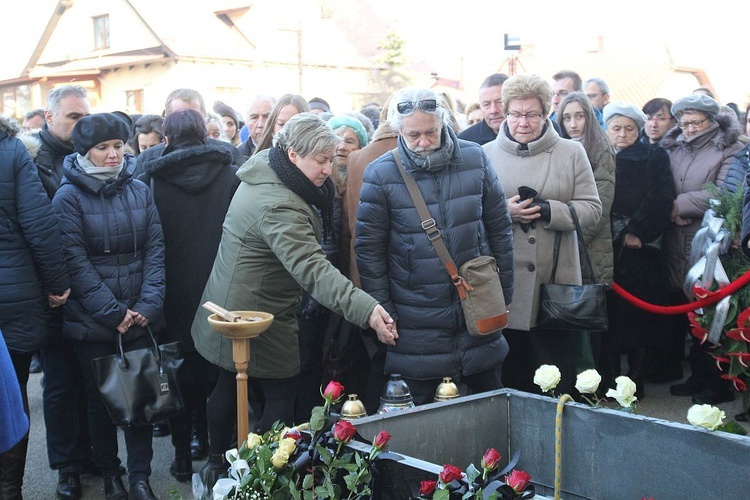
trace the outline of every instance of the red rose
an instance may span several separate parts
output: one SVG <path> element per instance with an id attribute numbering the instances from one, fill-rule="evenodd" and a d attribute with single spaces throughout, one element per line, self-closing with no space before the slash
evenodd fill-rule
<path id="1" fill-rule="evenodd" d="M 291 429 L 287 430 L 283 437 L 298 440 L 302 438 L 300 431 L 296 427 Z"/>
<path id="2" fill-rule="evenodd" d="M 333 431 L 335 440 L 341 443 L 345 444 L 351 441 L 357 430 L 349 421 L 343 420 L 334 424 Z"/>
<path id="3" fill-rule="evenodd" d="M 439 475 L 440 481 L 444 484 L 448 484 L 454 480 L 460 480 L 462 477 L 462 473 L 461 469 L 455 466 L 450 464 L 446 464 L 443 468 Z"/>
<path id="4" fill-rule="evenodd" d="M 505 481 L 507 485 L 511 486 L 516 493 L 520 493 L 524 491 L 527 487 L 532 477 L 525 472 L 513 469 L 511 473 L 505 476 Z"/>
<path id="5" fill-rule="evenodd" d="M 421 481 L 420 486 L 420 495 L 429 495 L 433 493 L 435 491 L 437 483 L 436 481 Z"/>
<path id="6" fill-rule="evenodd" d="M 386 447 L 391 437 L 391 435 L 386 431 L 383 430 L 378 433 L 373 442 L 373 445 L 375 448 L 382 449 Z"/>
<path id="7" fill-rule="evenodd" d="M 340 399 L 344 392 L 344 386 L 339 383 L 335 381 L 330 381 L 323 392 L 323 396 L 326 400 L 331 401 L 336 401 Z"/>
<path id="8" fill-rule="evenodd" d="M 497 450 L 493 448 L 489 448 L 486 452 L 482 458 L 481 465 L 484 470 L 491 471 L 495 470 L 498 466 L 501 456 Z"/>

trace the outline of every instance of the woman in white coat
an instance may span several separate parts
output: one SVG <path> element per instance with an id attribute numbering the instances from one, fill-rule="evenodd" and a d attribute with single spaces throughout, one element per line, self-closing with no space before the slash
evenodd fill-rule
<path id="1" fill-rule="evenodd" d="M 551 282 L 555 235 L 558 231 L 562 233 L 557 272 L 555 283 L 580 284 L 582 280 L 575 226 L 567 204 L 573 205 L 583 228 L 595 225 L 601 217 L 602 209 L 591 167 L 584 149 L 580 143 L 560 138 L 548 117 L 552 94 L 550 84 L 536 75 L 517 75 L 504 82 L 502 94 L 502 103 L 506 118 L 495 140 L 483 146 L 494 166 L 504 189 L 514 227 L 514 300 L 510 307 L 509 328 L 504 332 L 511 350 L 503 365 L 503 382 L 506 386 L 532 392 L 539 392 L 532 383 L 534 370 L 542 364 L 555 364 L 563 374 L 557 392 L 571 392 L 577 373 L 594 366 L 589 338 L 586 332 L 563 332 L 538 329 L 536 321 L 538 312 L 540 284 Z"/>

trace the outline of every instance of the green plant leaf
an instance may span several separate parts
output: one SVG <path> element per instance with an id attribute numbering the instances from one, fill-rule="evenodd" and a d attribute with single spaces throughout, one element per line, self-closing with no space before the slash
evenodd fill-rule
<path id="1" fill-rule="evenodd" d="M 481 472 L 475 467 L 473 463 L 467 467 L 467 468 L 465 472 L 466 473 L 466 477 L 469 483 L 472 484 L 475 480 L 475 479 L 481 475 Z"/>
<path id="2" fill-rule="evenodd" d="M 313 486 L 314 482 L 314 478 L 312 474 L 307 474 L 304 478 L 303 480 L 302 487 L 304 490 L 311 490 Z"/>
<path id="3" fill-rule="evenodd" d="M 730 420 L 719 426 L 716 430 L 745 436 L 747 432 L 743 427 L 734 420 Z"/>
<path id="4" fill-rule="evenodd" d="M 432 495 L 433 500 L 449 500 L 450 496 L 450 494 L 448 490 L 444 489 L 434 490 L 433 497 Z"/>
<path id="5" fill-rule="evenodd" d="M 310 428 L 313 433 L 317 433 L 324 427 L 327 416 L 326 415 L 323 406 L 318 406 L 313 408 L 311 415 L 310 422 Z"/>
<path id="6" fill-rule="evenodd" d="M 316 450 L 319 452 L 321 459 L 325 465 L 330 466 L 333 459 L 333 453 L 326 448 L 320 445 L 316 445 Z"/>

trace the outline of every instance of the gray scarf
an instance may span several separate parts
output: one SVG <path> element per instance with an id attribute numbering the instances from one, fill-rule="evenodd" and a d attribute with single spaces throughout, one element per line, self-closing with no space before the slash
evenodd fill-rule
<path id="1" fill-rule="evenodd" d="M 124 155 L 123 159 L 119 165 L 112 167 L 101 167 L 97 166 L 89 159 L 88 155 L 84 156 L 77 154 L 77 161 L 82 170 L 88 175 L 96 179 L 104 181 L 117 179 L 124 166 Z"/>
<path id="2" fill-rule="evenodd" d="M 454 140 L 451 133 L 451 129 L 444 125 L 441 134 L 441 143 L 438 149 L 423 157 L 409 149 L 403 137 L 399 135 L 399 140 L 401 147 L 401 151 L 405 152 L 406 154 L 417 167 L 430 172 L 436 172 L 441 170 L 445 167 L 450 164 L 454 148 Z"/>

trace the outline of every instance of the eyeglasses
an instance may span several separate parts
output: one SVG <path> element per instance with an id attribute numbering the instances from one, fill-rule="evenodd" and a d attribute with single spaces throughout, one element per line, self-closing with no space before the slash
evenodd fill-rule
<path id="1" fill-rule="evenodd" d="M 527 119 L 530 122 L 534 122 L 539 120 L 543 116 L 542 113 L 536 112 L 529 112 L 525 114 L 514 112 L 510 112 L 507 117 L 515 121 L 519 121 L 523 118 Z"/>
<path id="2" fill-rule="evenodd" d="M 414 102 L 410 101 L 398 103 L 397 108 L 398 113 L 405 115 L 412 113 L 416 108 L 429 112 L 435 111 L 437 107 L 437 100 L 433 99 L 428 99 Z"/>
<path id="3" fill-rule="evenodd" d="M 687 128 L 692 125 L 695 129 L 701 126 L 704 122 L 708 120 L 708 118 L 703 118 L 705 119 L 699 120 L 695 119 L 690 121 L 680 122 L 678 124 L 681 129 L 687 129 Z"/>
<path id="4" fill-rule="evenodd" d="M 561 98 L 566 96 L 571 92 L 567 90 L 561 90 L 559 91 L 553 92 L 553 96 L 556 97 L 561 97 Z"/>

